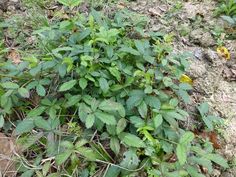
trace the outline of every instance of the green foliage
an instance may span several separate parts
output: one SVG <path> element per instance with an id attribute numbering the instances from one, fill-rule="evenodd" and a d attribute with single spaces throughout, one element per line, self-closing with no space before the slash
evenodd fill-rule
<path id="1" fill-rule="evenodd" d="M 191 131 L 185 131 L 181 125 L 189 115 L 180 107 L 179 102 L 189 103 L 188 91 L 191 90 L 191 86 L 185 83 L 180 83 L 179 79 L 188 67 L 187 54 L 173 55 L 169 41 L 170 36 L 152 32 L 144 34 L 145 18 L 125 11 L 120 11 L 111 19 L 93 9 L 88 17 L 79 15 L 40 29 L 34 32 L 40 53 L 23 57 L 20 65 L 15 65 L 8 61 L 2 62 L 0 71 L 1 81 L 1 116 L 9 117 L 16 126 L 14 134 L 19 135 L 18 141 L 29 154 L 38 154 L 37 158 L 30 156 L 30 162 L 24 163 L 24 167 L 20 169 L 22 176 L 26 175 L 31 176 L 35 173 L 39 176 L 93 176 L 99 171 L 105 176 L 123 176 L 143 174 L 151 176 L 203 176 L 198 172 L 199 165 L 206 167 L 211 174 L 213 168 L 212 162 L 227 168 L 227 162 L 220 156 L 214 153 L 212 145 L 195 137 Z M 208 108 L 205 104 L 198 107 L 199 111 L 203 120 L 209 129 L 213 129 L 212 121 L 216 118 L 207 116 Z M 69 3 L 68 6 L 75 6 L 78 1 L 59 1 L 63 3 Z M 19 112 L 22 117 L 20 121 L 15 119 Z M 177 157 L 176 161 L 169 160 L 173 155 Z M 0 125 L 4 123 L 1 117 Z M 32 160 L 33 164 L 28 166 Z"/>
<path id="2" fill-rule="evenodd" d="M 223 0 L 223 1 L 220 6 L 216 9 L 216 13 L 219 14 L 224 14 L 228 16 L 235 16 L 236 14 L 236 1 L 234 0 Z"/>

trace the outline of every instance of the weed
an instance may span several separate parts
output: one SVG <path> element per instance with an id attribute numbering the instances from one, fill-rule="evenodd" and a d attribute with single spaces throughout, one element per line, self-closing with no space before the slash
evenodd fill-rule
<path id="1" fill-rule="evenodd" d="M 185 131 L 180 125 L 187 120 L 188 113 L 180 106 L 180 102 L 189 103 L 188 91 L 192 89 L 190 79 L 183 75 L 188 67 L 187 54 L 172 55 L 172 48 L 170 44 L 173 36 L 150 32 L 144 33 L 145 19 L 124 10 L 116 13 L 112 19 L 93 9 L 88 17 L 80 14 L 34 31 L 33 35 L 37 38 L 37 52 L 23 57 L 20 64 L 16 65 L 8 61 L 1 63 L 0 75 L 1 79 L 0 89 L 1 115 L 15 125 L 14 131 L 18 138 L 18 142 L 26 153 L 24 157 L 20 157 L 19 172 L 22 176 L 48 176 L 115 176 L 124 176 L 145 174 L 143 176 L 204 176 L 199 170 L 199 166 L 206 168 L 209 174 L 213 172 L 214 163 L 226 168 L 228 167 L 227 161 L 219 155 L 214 153 L 214 149 L 210 141 L 202 141 L 190 130 Z M 215 118 L 207 116 L 206 104 L 205 104 L 199 108 L 202 119 L 211 131 Z M 72 7 L 77 5 L 78 1 L 71 1 L 68 5 Z"/>

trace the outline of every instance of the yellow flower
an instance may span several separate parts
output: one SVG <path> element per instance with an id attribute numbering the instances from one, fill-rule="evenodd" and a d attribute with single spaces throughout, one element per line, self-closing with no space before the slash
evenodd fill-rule
<path id="1" fill-rule="evenodd" d="M 188 84 L 192 85 L 193 83 L 192 79 L 188 76 L 184 74 L 180 77 L 180 82 L 184 83 L 188 83 Z"/>
<path id="2" fill-rule="evenodd" d="M 218 47 L 217 49 L 217 53 L 221 56 L 227 60 L 229 60 L 231 57 L 230 53 L 226 47 Z"/>

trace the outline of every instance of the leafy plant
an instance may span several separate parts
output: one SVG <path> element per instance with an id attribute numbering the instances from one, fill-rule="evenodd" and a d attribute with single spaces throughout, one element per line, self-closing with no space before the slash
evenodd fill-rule
<path id="1" fill-rule="evenodd" d="M 216 10 L 217 14 L 224 14 L 228 16 L 235 16 L 236 14 L 236 1 L 234 0 L 224 0 L 220 6 L 220 8 L 219 6 Z"/>
<path id="2" fill-rule="evenodd" d="M 143 174 L 147 176 L 204 176 L 199 170 L 199 166 L 207 168 L 210 175 L 213 168 L 212 162 L 227 168 L 227 162 L 220 156 L 214 153 L 214 149 L 210 143 L 198 139 L 191 130 L 185 131 L 180 122 L 187 121 L 188 113 L 179 105 L 181 101 L 188 103 L 189 99 L 188 91 L 192 89 L 191 85 L 180 81 L 188 66 L 187 54 L 171 55 L 172 50 L 170 44 L 170 36 L 151 32 L 144 33 L 145 19 L 125 11 L 120 11 L 111 19 L 93 9 L 88 17 L 78 15 L 38 30 L 34 32 L 37 38 L 39 54 L 25 56 L 19 65 L 15 65 L 8 61 L 2 62 L 0 71 L 1 81 L 1 114 L 4 118 L 8 117 L 16 126 L 15 134 L 19 136 L 18 141 L 21 145 L 23 150 L 27 150 L 28 157 L 22 157 L 21 161 L 24 165 L 19 168 L 22 176 L 31 176 L 35 173 L 39 176 L 92 176 L 96 174 L 101 174 L 105 176 L 123 176 Z M 199 111 L 209 129 L 213 128 L 209 122 L 205 120 L 207 110 L 201 105 Z M 59 1 L 72 7 L 76 5 L 79 1 Z"/>

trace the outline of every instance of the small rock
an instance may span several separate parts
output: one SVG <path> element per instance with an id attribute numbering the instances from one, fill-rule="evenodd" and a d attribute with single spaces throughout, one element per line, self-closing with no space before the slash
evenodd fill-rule
<path id="1" fill-rule="evenodd" d="M 9 5 L 11 6 L 8 6 L 7 10 L 10 11 L 15 11 L 15 9 L 16 9 L 14 5 Z"/>
<path id="2" fill-rule="evenodd" d="M 205 51 L 201 48 L 196 48 L 193 53 L 196 59 L 202 60 L 204 55 L 203 51 L 204 52 Z"/>
<path id="3" fill-rule="evenodd" d="M 204 75 L 207 71 L 206 66 L 204 62 L 199 60 L 191 60 L 190 65 L 189 71 L 190 69 L 189 75 L 193 78 L 197 78 L 201 77 L 200 78 L 204 76 Z"/>
<path id="4" fill-rule="evenodd" d="M 223 174 L 219 177 L 236 177 L 234 175 L 228 172 L 226 172 L 222 173 Z"/>
<path id="5" fill-rule="evenodd" d="M 149 12 L 151 16 L 161 16 L 159 11 L 158 10 L 154 8 L 151 8 L 147 11 Z"/>
<path id="6" fill-rule="evenodd" d="M 211 176 L 214 177 L 220 177 L 221 173 L 219 170 L 215 169 L 214 169 Z"/>
<path id="7" fill-rule="evenodd" d="M 208 49 L 204 51 L 204 58 L 209 61 L 213 63 L 217 61 L 215 60 L 219 60 L 219 56 L 218 56 L 217 52 L 214 51 L 210 49 Z"/>
<path id="8" fill-rule="evenodd" d="M 197 29 L 191 32 L 190 35 L 190 39 L 193 43 L 198 44 L 204 47 L 210 47 L 215 45 L 215 42 L 211 34 L 211 33 L 208 32 L 203 30 L 204 29 L 198 28 L 200 29 Z"/>

